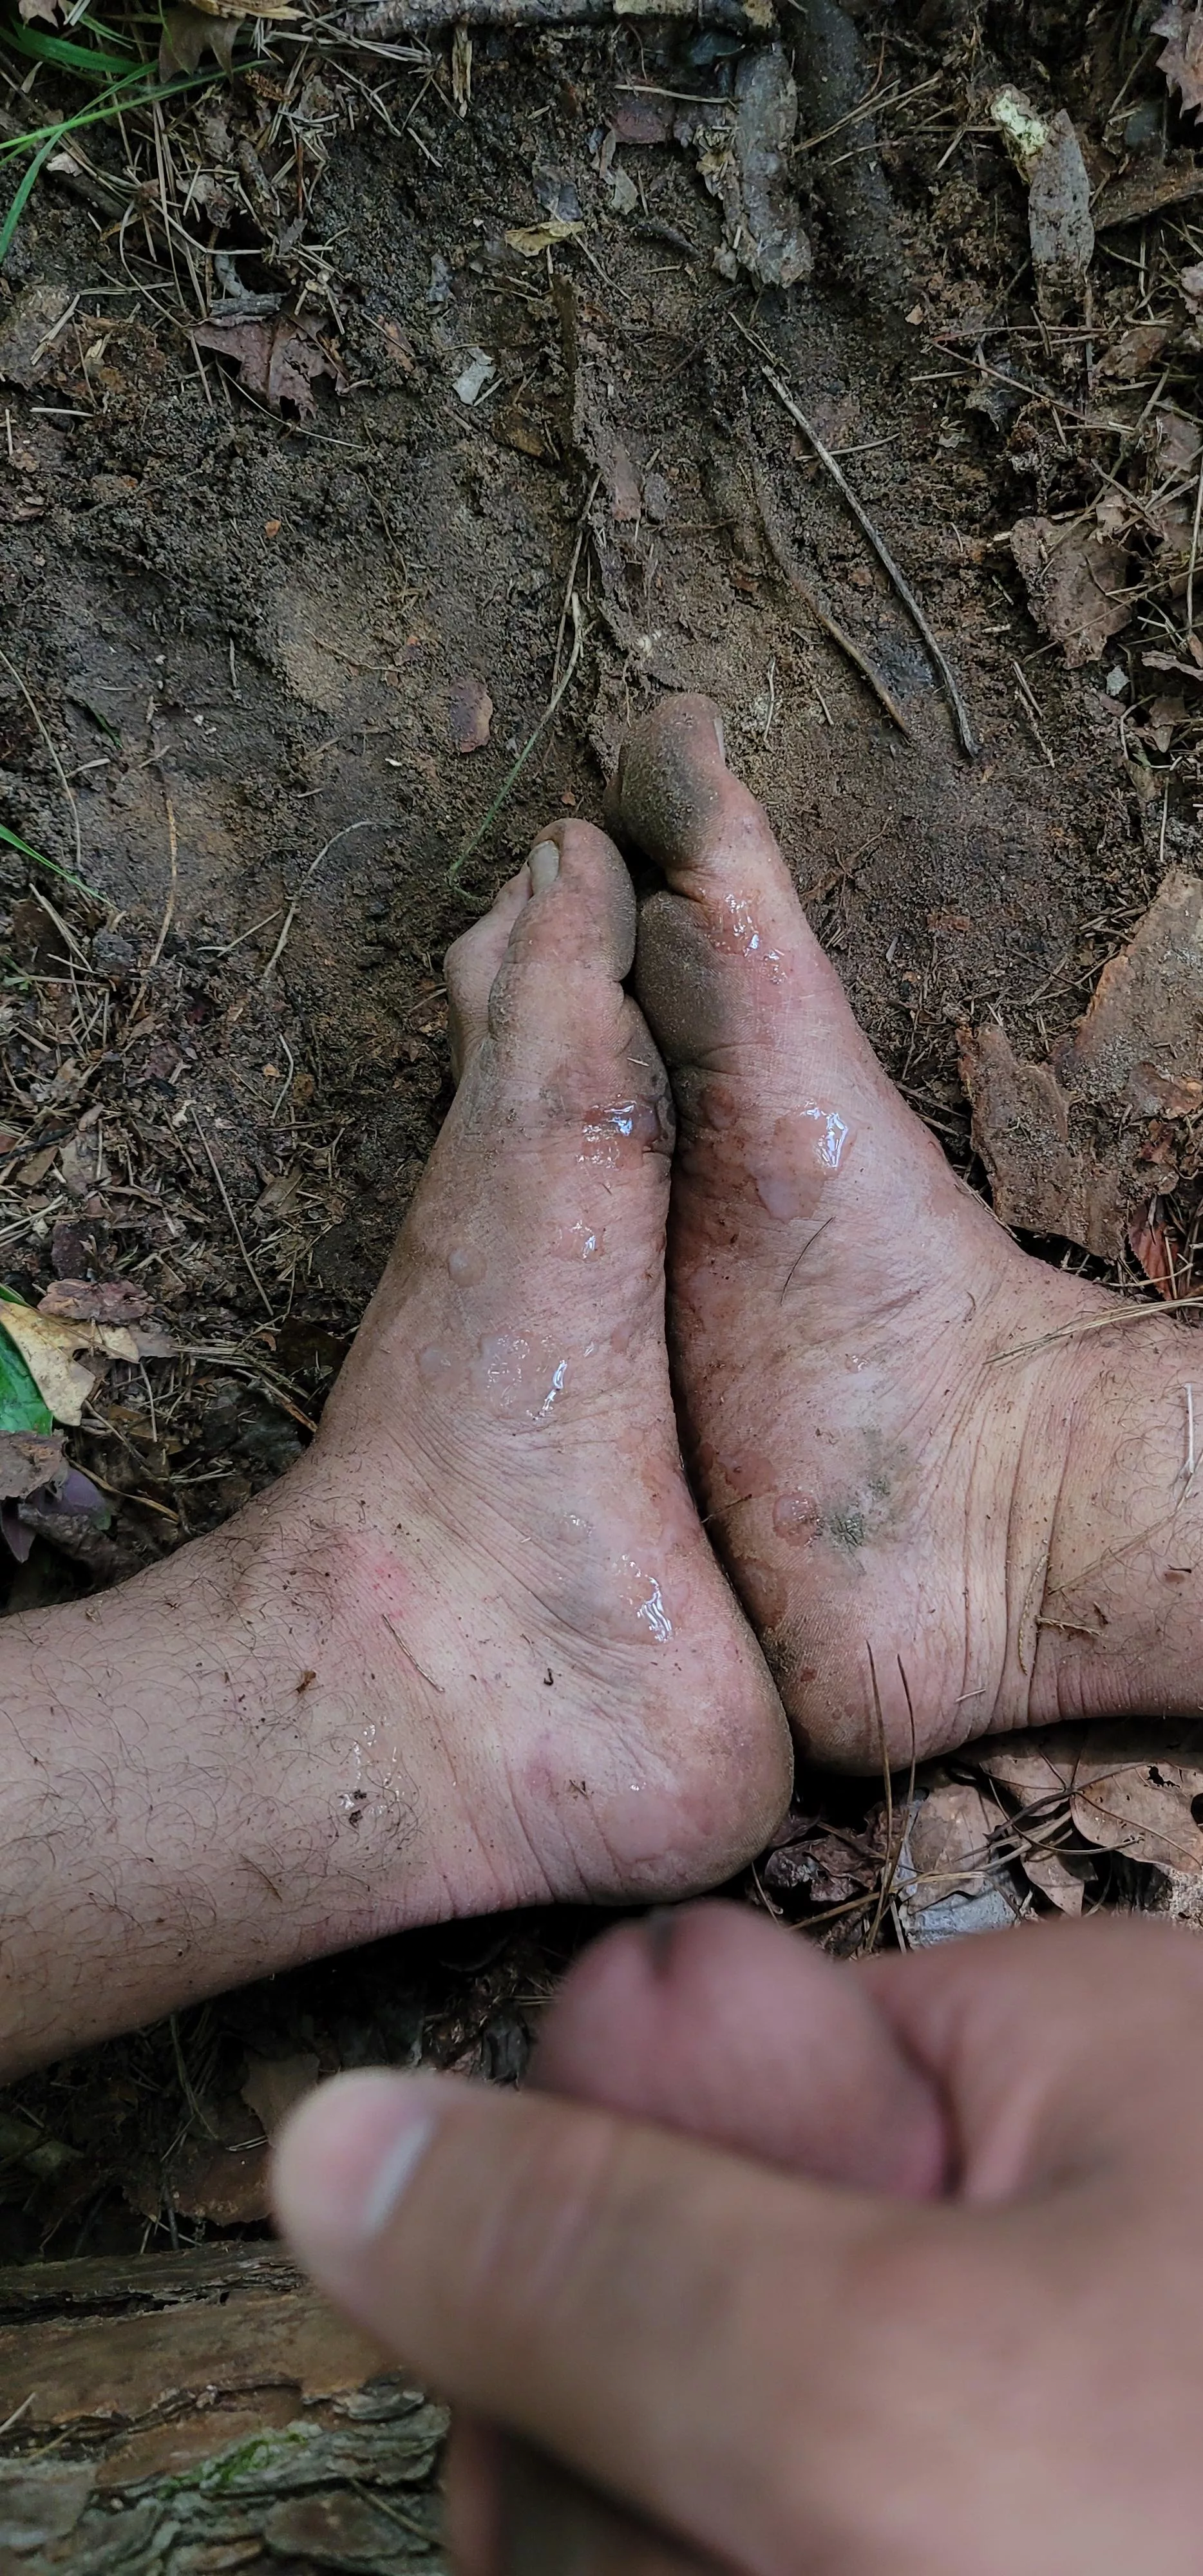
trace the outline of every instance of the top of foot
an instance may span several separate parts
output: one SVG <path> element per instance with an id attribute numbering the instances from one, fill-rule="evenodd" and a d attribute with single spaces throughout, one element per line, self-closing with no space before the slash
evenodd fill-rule
<path id="1" fill-rule="evenodd" d="M 331 1619 L 349 1654 L 345 1775 L 362 1859 L 408 1804 L 408 1845 L 390 1863 L 409 1920 L 559 1897 L 619 1898 L 711 1886 L 758 1848 L 789 1797 L 788 1735 L 769 1677 L 724 1575 L 706 1544 L 681 1465 L 664 1342 L 664 1248 L 673 1111 L 662 1064 L 622 980 L 633 963 L 636 906 L 624 864 L 603 833 L 577 821 L 558 825 L 446 962 L 459 1090 L 391 1263 L 330 1404 L 308 1481 L 309 1509 L 337 1526 L 336 1575 L 352 1619 L 332 1600 Z"/>
<path id="2" fill-rule="evenodd" d="M 1084 1628 L 1099 1629 L 1072 1589 L 1097 1551 L 1097 1533 L 1067 1531 L 1060 1491 L 1095 1345 L 1066 1338 L 1020 1358 L 1005 1356 L 1106 1310 L 1105 1296 L 1025 1257 L 951 1171 L 938 1147 L 887 1080 L 809 926 L 763 811 L 725 765 L 721 721 L 706 699 L 669 699 L 636 728 L 623 754 L 609 809 L 619 840 L 646 852 L 667 880 L 641 910 L 636 988 L 669 1067 L 679 1116 L 670 1241 L 670 1343 L 690 1462 L 711 1535 L 733 1574 L 803 1744 L 821 1760 L 872 1769 L 984 1733 L 1077 1711 Z"/>

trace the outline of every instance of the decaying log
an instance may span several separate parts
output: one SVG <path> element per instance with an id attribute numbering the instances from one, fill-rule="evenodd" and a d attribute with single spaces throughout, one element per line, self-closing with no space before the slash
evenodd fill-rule
<path id="1" fill-rule="evenodd" d="M 626 16 L 682 19 L 697 25 L 722 26 L 747 35 L 776 25 L 771 0 L 376 0 L 376 6 L 343 14 L 339 22 L 342 32 L 350 38 L 375 42 L 403 39 L 420 41 L 456 25 L 475 30 L 491 29 L 548 28 L 560 25 L 601 23 Z"/>
<path id="2" fill-rule="evenodd" d="M 334 2566 L 370 2576 L 443 2576 L 436 2477 L 446 2421 L 373 2346 L 335 2315 L 273 2245 L 247 2244 L 118 2262 L 105 2259 L 11 2268 L 0 2279 L 0 2576 L 220 2576 L 232 2569 L 265 2576 L 284 2560 L 294 2576 Z"/>

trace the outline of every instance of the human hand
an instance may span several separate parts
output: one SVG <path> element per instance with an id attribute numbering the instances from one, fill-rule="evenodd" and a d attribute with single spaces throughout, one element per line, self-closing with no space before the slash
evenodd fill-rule
<path id="1" fill-rule="evenodd" d="M 461 2563 L 476 2571 L 588 2568 L 659 2576 L 713 2562 L 751 2576 L 1014 2576 L 1099 2576 L 1155 2561 L 1162 2576 L 1198 2571 L 1203 2488 L 1196 2423 L 1203 2364 L 1203 1955 L 1189 1936 L 1131 1923 L 1055 1926 L 837 1970 L 802 1943 L 730 1908 L 706 1908 L 615 1933 L 589 1951 L 552 2009 L 541 2058 L 541 2080 L 589 2092 L 609 2107 L 488 2093 L 443 2078 L 347 2077 L 303 2108 L 280 2150 L 278 2204 L 296 2248 L 335 2297 L 454 2402 L 541 2451 L 556 2467 L 503 2458 L 460 2478 Z M 717 2128 L 718 2147 L 646 2122 Z"/>

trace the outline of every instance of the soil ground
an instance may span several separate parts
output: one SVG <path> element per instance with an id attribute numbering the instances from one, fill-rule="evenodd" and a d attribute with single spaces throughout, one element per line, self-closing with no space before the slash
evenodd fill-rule
<path id="1" fill-rule="evenodd" d="M 386 114 L 325 67 L 324 166 L 307 168 L 300 268 L 266 227 L 234 240 L 244 292 L 279 295 L 309 279 L 308 317 L 332 358 L 307 417 L 278 417 L 185 328 L 164 239 L 47 180 L 35 194 L 4 271 L 11 298 L 36 285 L 79 297 L 53 374 L 5 392 L 11 453 L 1 580 L 0 787 L 9 828 L 95 889 L 94 903 L 7 855 L 9 1087 L 0 1240 L 4 1280 L 32 1299 L 56 1277 L 137 1278 L 186 1355 L 170 1368 L 112 1369 L 70 1451 L 117 1502 L 108 1573 L 128 1569 L 226 1516 L 305 1442 L 384 1260 L 449 1098 L 441 954 L 558 811 L 595 814 L 623 727 L 666 686 L 708 689 L 726 712 L 731 756 L 770 809 L 808 909 L 892 1075 L 976 1183 L 956 1030 L 997 1016 L 1021 1055 L 1042 1056 L 1072 1024 L 1167 868 L 1198 852 L 1190 724 L 1159 745 L 1127 646 L 1076 672 L 1032 621 L 1007 534 L 1022 513 L 1071 514 L 1146 451 L 1149 377 L 1099 377 L 1100 354 L 1132 320 L 1138 228 L 1100 235 L 1093 345 L 1034 314 L 1023 187 L 977 102 L 986 77 L 1016 76 L 1103 136 L 1120 38 L 1081 12 L 880 6 L 859 9 L 853 95 L 886 102 L 825 144 L 799 26 L 800 138 L 792 169 L 816 257 L 812 280 L 781 292 L 715 270 L 723 218 L 671 124 L 685 102 L 727 94 L 737 38 L 663 21 L 477 38 L 462 116 L 445 56 L 369 67 Z M 155 2250 L 264 2232 L 262 2126 L 242 2090 L 249 2065 L 429 2059 L 515 2079 L 542 1993 L 587 1926 L 567 1915 L 438 1929 L 244 1991 L 18 2086 L 0 2111 L 0 2255 L 10 2263 Z M 949 653 L 982 748 L 965 757 L 938 674 L 865 538 L 761 371 L 766 359 L 838 457 Z M 906 730 L 892 721 L 781 571 L 797 564 L 894 693 Z M 42 1540 L 9 1578 L 9 1607 L 54 1599 L 96 1578 Z M 263 124 L 282 88 L 269 60 L 231 92 L 234 123 Z M 487 742 L 457 749 L 467 681 L 493 702 Z M 617 211 L 601 143 L 616 129 L 628 211 Z M 505 237 L 549 222 L 581 225 L 533 252 Z M 33 2121 L 50 2155 L 19 2155 L 4 2122 Z M 457 391 L 478 352 L 494 363 L 478 401 Z M 1162 399 L 1191 414 L 1189 354 Z M 552 721 L 544 721 L 577 627 L 580 651 Z M 199 110 L 172 147 L 203 159 Z M 498 815 L 464 853 L 538 731 Z M 825 1812 L 863 1813 L 843 1790 Z"/>

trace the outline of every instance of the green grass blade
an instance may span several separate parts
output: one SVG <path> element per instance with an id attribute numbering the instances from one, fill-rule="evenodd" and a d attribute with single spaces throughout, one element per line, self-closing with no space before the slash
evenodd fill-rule
<path id="1" fill-rule="evenodd" d="M 2 266 L 10 249 L 26 205 L 42 168 L 59 141 L 64 128 L 58 126 L 35 153 L 18 186 L 0 230 L 0 266 Z"/>
<path id="2" fill-rule="evenodd" d="M 0 821 L 0 843 L 11 847 L 28 860 L 44 868 L 96 903 L 103 903 L 103 899 L 79 877 L 72 872 L 26 843 L 8 827 Z"/>
<path id="3" fill-rule="evenodd" d="M 216 62 L 211 68 L 164 85 L 136 88 L 144 77 L 145 66 L 123 75 L 104 98 L 69 117 L 0 142 L 0 161 L 46 144 L 53 150 L 75 131 L 141 106 L 168 99 L 226 79 Z"/>
<path id="4" fill-rule="evenodd" d="M 4 32 L 4 41 L 18 52 L 46 62 L 66 72 L 105 80 L 106 84 L 111 76 L 125 77 L 131 68 L 129 54 L 119 55 L 100 50 L 98 46 L 80 45 L 59 36 L 43 33 L 31 27 L 10 25 Z"/>

